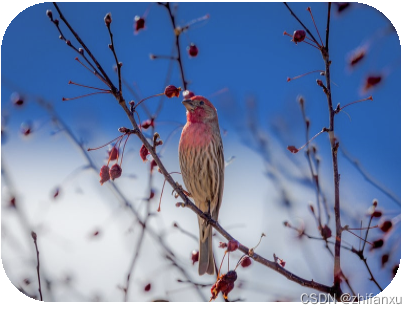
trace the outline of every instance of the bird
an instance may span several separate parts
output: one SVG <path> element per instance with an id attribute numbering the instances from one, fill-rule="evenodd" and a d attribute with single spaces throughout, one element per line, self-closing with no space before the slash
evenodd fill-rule
<path id="1" fill-rule="evenodd" d="M 202 96 L 197 95 L 182 101 L 186 109 L 186 115 L 187 121 L 182 131 L 179 143 L 179 162 L 184 184 L 187 191 L 199 209 L 210 216 L 213 220 L 217 221 L 219 216 L 219 212 L 222 201 L 224 184 L 224 171 L 225 165 L 224 161 L 223 146 L 218 119 L 217 110 L 209 100 Z M 199 257 L 198 272 L 200 276 L 206 273 L 210 275 L 214 274 L 215 267 L 212 248 L 212 227 L 202 217 L 197 217 L 199 228 Z"/>

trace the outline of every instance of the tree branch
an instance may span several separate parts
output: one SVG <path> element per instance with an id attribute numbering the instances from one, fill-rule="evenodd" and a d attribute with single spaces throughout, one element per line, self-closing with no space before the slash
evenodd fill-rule
<path id="1" fill-rule="evenodd" d="M 106 79 L 111 87 L 112 94 L 116 99 L 125 112 L 133 128 L 132 132 L 137 135 L 154 159 L 159 168 L 160 171 L 171 186 L 183 201 L 183 206 L 189 208 L 200 217 L 204 219 L 208 223 L 228 240 L 235 240 L 227 231 L 223 229 L 219 223 L 208 216 L 193 204 L 176 183 L 168 172 L 157 154 L 155 149 L 148 141 L 139 128 L 135 120 L 133 112 L 129 109 L 123 96 L 119 93 L 101 67 L 95 59 L 90 53 L 88 49 L 77 34 L 73 30 L 60 11 L 59 11 L 61 19 L 65 22 L 70 30 L 87 52 L 100 70 L 103 71 L 103 75 Z M 284 276 L 288 279 L 297 283 L 303 286 L 327 293 L 334 293 L 334 288 L 329 286 L 301 278 L 280 266 L 278 263 L 268 260 L 250 250 L 247 246 L 240 243 L 239 250 L 248 255 L 254 260 L 261 264 L 268 267 Z M 175 27 L 175 21 L 168 4 L 166 6 L 170 14 L 173 27 Z M 186 83 L 183 76 L 184 89 L 186 89 Z M 141 221 L 139 216 L 137 221 Z M 54 3 L 58 10 L 56 3 Z M 156 235 L 152 232 L 154 236 Z"/>

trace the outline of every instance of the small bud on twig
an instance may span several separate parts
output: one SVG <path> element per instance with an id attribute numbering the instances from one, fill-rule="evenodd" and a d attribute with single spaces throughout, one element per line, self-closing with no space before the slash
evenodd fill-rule
<path id="1" fill-rule="evenodd" d="M 111 24 L 112 20 L 111 14 L 110 12 L 106 14 L 104 18 L 104 19 L 106 26 L 109 26 Z"/>

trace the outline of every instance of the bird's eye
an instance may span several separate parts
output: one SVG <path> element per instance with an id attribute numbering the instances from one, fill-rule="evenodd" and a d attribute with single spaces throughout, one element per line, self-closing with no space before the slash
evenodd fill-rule
<path id="1" fill-rule="evenodd" d="M 200 105 L 204 105 L 204 101 L 200 101 L 199 104 Z"/>

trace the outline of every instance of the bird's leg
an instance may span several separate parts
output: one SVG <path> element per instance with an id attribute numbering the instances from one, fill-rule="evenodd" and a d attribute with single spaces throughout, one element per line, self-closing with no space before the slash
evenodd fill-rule
<path id="1" fill-rule="evenodd" d="M 205 223 L 207 227 L 209 224 L 209 220 L 211 220 L 212 219 L 210 207 L 210 201 L 206 201 L 208 202 L 208 211 L 204 213 L 207 218 L 207 220 L 205 220 Z"/>
<path id="2" fill-rule="evenodd" d="M 181 191 L 188 197 L 193 197 L 190 195 L 192 194 L 183 189 L 182 185 L 180 185 L 177 181 L 176 184 L 177 188 Z M 172 192 L 173 195 L 174 194 L 175 199 L 176 197 L 177 199 L 179 195 L 177 194 L 179 193 L 176 193 L 174 189 Z M 175 192 L 175 193 L 176 194 L 173 193 Z"/>

